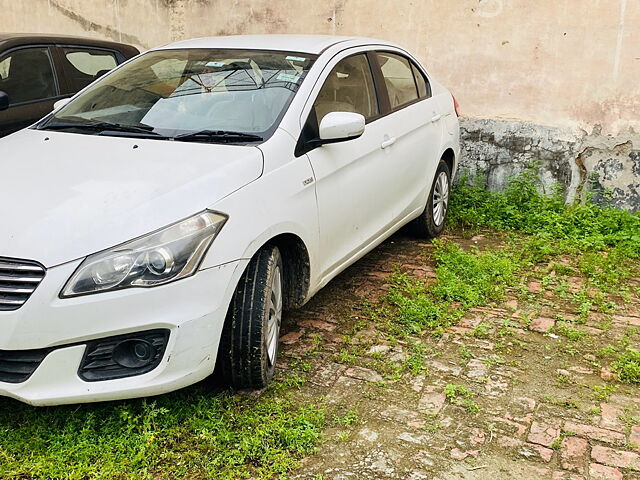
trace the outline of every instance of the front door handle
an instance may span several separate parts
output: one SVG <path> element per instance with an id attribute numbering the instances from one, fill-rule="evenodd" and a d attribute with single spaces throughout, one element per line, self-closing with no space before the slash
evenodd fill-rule
<path id="1" fill-rule="evenodd" d="M 438 121 L 442 118 L 442 115 L 440 114 L 436 114 L 438 115 L 433 116 L 431 120 L 432 123 L 434 123 Z"/>
<path id="2" fill-rule="evenodd" d="M 396 138 L 394 137 L 392 137 L 382 142 L 381 147 L 383 149 L 385 149 L 391 146 L 396 142 Z"/>

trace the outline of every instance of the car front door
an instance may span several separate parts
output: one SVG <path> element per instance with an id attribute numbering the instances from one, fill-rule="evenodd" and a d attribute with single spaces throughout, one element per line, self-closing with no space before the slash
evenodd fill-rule
<path id="1" fill-rule="evenodd" d="M 9 108 L 0 112 L 0 137 L 7 135 L 30 125 L 53 110 L 53 105 L 59 97 L 60 91 L 52 60 L 50 48 L 46 46 L 29 47 L 13 50 L 0 57 L 0 91 L 7 93 L 9 100 Z"/>
<path id="2" fill-rule="evenodd" d="M 431 94 L 428 79 L 412 60 L 397 52 L 377 51 L 375 55 L 377 67 L 374 72 L 380 76 L 383 84 L 390 113 L 380 120 L 385 132 L 386 158 L 383 175 L 388 179 L 387 188 L 380 193 L 393 210 L 390 216 L 401 219 L 425 207 L 427 194 L 430 189 L 438 165 L 443 133 L 443 126 L 438 104 Z"/>
<path id="3" fill-rule="evenodd" d="M 311 139 L 318 136 L 318 126 L 326 114 L 332 112 L 353 112 L 362 114 L 366 121 L 366 127 L 362 137 L 344 142 L 324 145 L 306 152 L 315 174 L 317 200 L 319 217 L 321 272 L 321 278 L 329 277 L 342 266 L 355 257 L 380 235 L 381 231 L 390 219 L 380 195 L 382 190 L 388 187 L 383 165 L 387 160 L 381 147 L 384 141 L 385 132 L 379 120 L 382 112 L 377 98 L 375 82 L 370 65 L 369 55 L 364 52 L 348 56 L 339 60 L 335 59 L 327 66 L 319 84 L 321 88 L 312 93 L 313 105 L 304 126 L 302 138 Z"/>

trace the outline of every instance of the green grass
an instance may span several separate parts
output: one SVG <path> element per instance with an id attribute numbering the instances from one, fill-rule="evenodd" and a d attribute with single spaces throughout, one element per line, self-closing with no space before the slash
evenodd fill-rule
<path id="1" fill-rule="evenodd" d="M 555 326 L 554 331 L 559 334 L 562 335 L 571 341 L 578 341 L 584 339 L 588 334 L 587 332 L 571 326 L 568 322 L 558 321 Z"/>
<path id="2" fill-rule="evenodd" d="M 556 295 L 578 316 L 574 319 L 558 318 L 554 331 L 570 341 L 563 348 L 568 352 L 576 352 L 576 345 L 587 347 L 593 343 L 588 331 L 576 326 L 590 322 L 594 311 L 605 315 L 596 326 L 611 329 L 610 314 L 615 313 L 635 290 L 624 282 L 640 273 L 640 215 L 592 204 L 588 201 L 566 206 L 561 191 L 557 189 L 553 195 L 542 195 L 537 187 L 535 170 L 531 169 L 512 181 L 504 192 L 492 192 L 476 183 L 465 181 L 458 183 L 452 196 L 449 226 L 453 231 L 470 230 L 474 233 L 481 229 L 500 232 L 501 245 L 483 248 L 465 247 L 449 241 L 434 241 L 435 249 L 429 254 L 435 263 L 435 278 L 424 281 L 398 270 L 389 278 L 390 289 L 379 308 L 367 307 L 372 317 L 390 340 L 430 333 L 439 337 L 471 308 L 499 302 L 509 290 L 526 302 L 537 302 L 535 294 L 528 291 L 527 284 L 530 280 L 540 281 L 544 289 Z M 614 365 L 621 380 L 633 383 L 640 381 L 638 357 L 628 351 L 623 359 L 620 355 Z M 492 336 L 493 324 L 482 321 L 469 335 L 481 339 Z M 501 328 L 498 333 L 509 334 L 509 329 Z M 420 363 L 410 370 L 419 371 Z"/>
<path id="3" fill-rule="evenodd" d="M 325 411 L 311 405 L 296 405 L 283 390 L 281 383 L 259 398 L 223 393 L 212 394 L 199 386 L 155 399 L 92 405 L 36 409 L 7 400 L 0 400 L 0 478 L 7 479 L 152 479 L 207 478 L 218 479 L 272 478 L 294 468 L 299 458 L 314 451 L 325 420 Z"/>
<path id="4" fill-rule="evenodd" d="M 615 361 L 611 365 L 613 371 L 617 373 L 618 377 L 622 382 L 636 384 L 640 384 L 640 351 L 629 347 L 623 352 L 618 354 Z"/>
<path id="5" fill-rule="evenodd" d="M 617 387 L 612 385 L 605 384 L 601 386 L 599 385 L 593 385 L 591 388 L 593 392 L 593 399 L 603 402 L 608 402 L 611 395 L 616 391 Z"/>
<path id="6" fill-rule="evenodd" d="M 473 330 L 471 334 L 473 337 L 483 339 L 488 338 L 492 329 L 492 325 L 487 322 L 482 322 L 476 326 Z"/>
<path id="7" fill-rule="evenodd" d="M 379 311 L 382 315 L 391 320 L 386 325 L 392 335 L 402 336 L 421 333 L 426 327 L 440 333 L 444 327 L 452 325 L 458 318 L 451 309 L 449 303 L 440 301 L 432 295 L 424 282 L 403 273 L 397 271 L 389 278 L 390 288 L 386 300 L 398 310 L 391 312 Z"/>
<path id="8" fill-rule="evenodd" d="M 439 242 L 435 254 L 437 265 L 437 282 L 433 289 L 433 293 L 441 299 L 460 303 L 466 307 L 478 306 L 494 300 L 499 300 L 504 296 L 505 288 L 516 283 L 517 278 L 515 274 L 522 265 L 521 259 L 516 252 L 509 250 L 490 250 L 481 252 L 474 248 L 469 252 L 464 251 L 460 246 L 447 242 Z"/>
<path id="9" fill-rule="evenodd" d="M 553 195 L 542 195 L 537 188 L 538 172 L 534 167 L 513 179 L 504 192 L 495 192 L 487 190 L 483 184 L 467 179 L 459 182 L 451 198 L 450 225 L 455 225 L 465 228 L 490 228 L 501 231 L 516 231 L 534 236 L 539 239 L 548 241 L 548 248 L 556 250 L 560 246 L 565 248 L 596 251 L 616 246 L 622 256 L 640 258 L 640 215 L 616 209 L 596 205 L 588 201 L 569 206 L 565 205 L 562 193 L 558 188 Z"/>
<path id="10" fill-rule="evenodd" d="M 423 343 L 411 343 L 410 352 L 407 358 L 404 362 L 404 368 L 414 375 L 418 375 L 427 372 L 427 367 L 425 361 L 426 353 L 426 349 Z"/>
<path id="11" fill-rule="evenodd" d="M 453 384 L 449 384 L 444 387 L 444 393 L 447 400 L 452 404 L 461 406 L 466 409 L 468 413 L 474 414 L 479 412 L 480 408 L 478 404 L 472 400 L 475 394 L 471 389 L 463 385 Z"/>
<path id="12" fill-rule="evenodd" d="M 386 325 L 392 333 L 399 336 L 415 334 L 428 330 L 437 335 L 442 334 L 445 328 L 456 323 L 469 308 L 502 299 L 507 288 L 517 283 L 518 279 L 516 271 L 528 262 L 513 249 L 489 250 L 481 252 L 474 248 L 467 252 L 452 242 L 435 241 L 436 281 L 431 285 L 397 270 L 390 278 L 390 290 L 385 300 L 396 309 L 386 314 L 393 320 Z"/>

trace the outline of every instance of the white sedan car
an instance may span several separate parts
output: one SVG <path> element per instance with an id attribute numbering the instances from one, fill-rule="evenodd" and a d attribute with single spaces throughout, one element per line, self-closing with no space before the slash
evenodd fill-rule
<path id="1" fill-rule="evenodd" d="M 0 140 L 0 394 L 38 406 L 119 399 L 160 394 L 198 382 L 211 374 L 216 366 L 234 388 L 262 388 L 274 376 L 282 311 L 301 306 L 334 277 L 408 222 L 419 236 L 430 237 L 440 234 L 446 218 L 451 179 L 460 153 L 457 108 L 453 97 L 404 48 L 381 41 L 346 36 L 230 36 L 183 41 L 145 52 L 93 83 L 36 125 Z"/>

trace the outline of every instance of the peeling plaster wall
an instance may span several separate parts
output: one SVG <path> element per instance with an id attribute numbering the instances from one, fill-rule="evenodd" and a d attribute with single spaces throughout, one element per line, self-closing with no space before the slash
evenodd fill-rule
<path id="1" fill-rule="evenodd" d="M 143 49 L 183 38 L 246 33 L 312 33 L 358 35 L 382 38 L 401 43 L 417 55 L 434 75 L 455 93 L 464 114 L 465 163 L 480 172 L 486 165 L 491 187 L 499 188 L 507 177 L 518 170 L 524 159 L 537 159 L 549 165 L 545 180 L 561 179 L 574 195 L 581 175 L 597 175 L 601 188 L 616 191 L 618 206 L 637 209 L 640 205 L 638 186 L 638 137 L 629 131 L 640 129 L 640 0 L 457 0 L 451 3 L 440 0 L 330 0 L 311 2 L 307 0 L 0 0 L 0 31 L 39 32 L 59 32 L 105 38 L 132 43 Z"/>
<path id="2" fill-rule="evenodd" d="M 617 135 L 605 135 L 598 126 L 589 132 L 564 128 L 543 126 L 526 122 L 489 119 L 462 119 L 461 126 L 463 152 L 459 174 L 485 178 L 490 188 L 503 189 L 513 177 L 531 165 L 538 164 L 541 187 L 546 193 L 551 193 L 555 185 L 560 184 L 565 187 L 566 200 L 570 202 L 591 196 L 596 202 L 634 211 L 640 211 L 640 135 L 632 131 L 622 132 Z"/>

